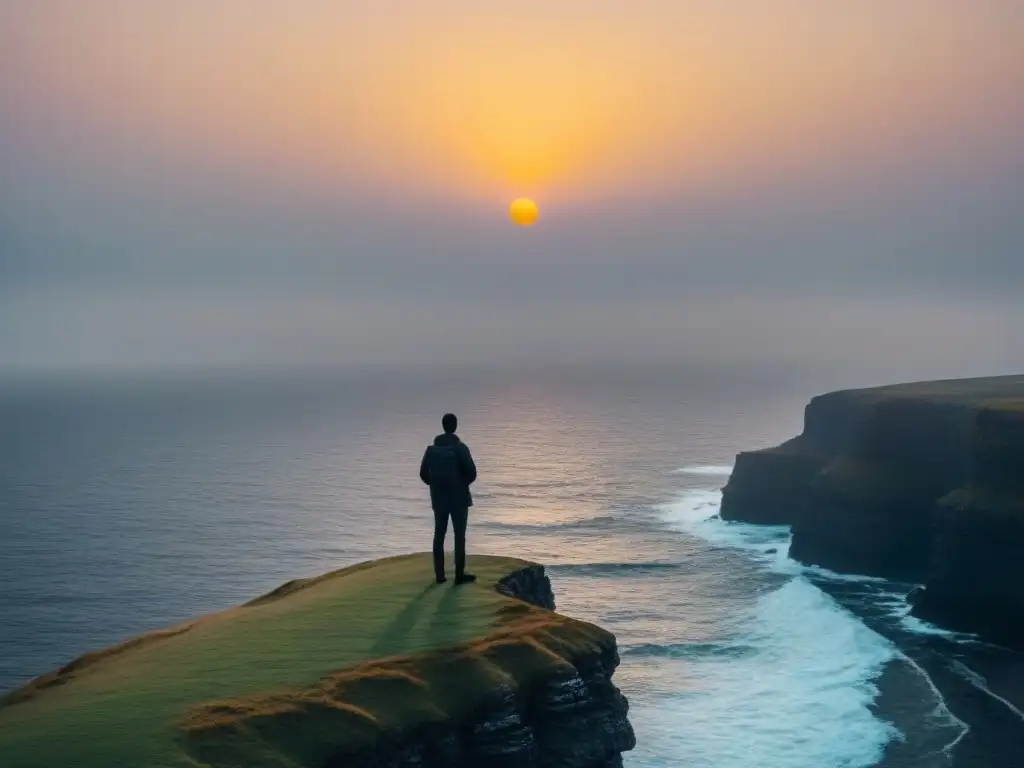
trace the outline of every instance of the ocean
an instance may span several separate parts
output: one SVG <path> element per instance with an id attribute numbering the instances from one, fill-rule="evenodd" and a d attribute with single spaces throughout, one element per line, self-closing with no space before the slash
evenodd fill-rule
<path id="1" fill-rule="evenodd" d="M 422 449 L 438 430 L 441 414 L 454 409 L 480 470 L 468 540 L 472 552 L 519 556 L 547 564 L 560 612 L 600 624 L 617 634 L 622 661 L 615 680 L 628 697 L 639 746 L 625 758 L 630 768 L 838 768 L 932 766 L 1007 768 L 1024 765 L 1024 715 L 999 686 L 1024 668 L 1019 656 L 908 618 L 902 597 L 912 586 L 806 568 L 788 559 L 789 531 L 718 521 L 721 488 L 737 451 L 771 445 L 800 432 L 803 405 L 815 393 L 844 384 L 783 371 L 657 369 L 603 370 L 596 367 L 556 370 L 384 369 L 297 373 L 264 372 L 14 380 L 0 387 L 0 691 L 10 689 L 84 652 L 153 628 L 237 604 L 287 581 L 381 556 L 429 549 L 432 517 L 417 471 Z"/>

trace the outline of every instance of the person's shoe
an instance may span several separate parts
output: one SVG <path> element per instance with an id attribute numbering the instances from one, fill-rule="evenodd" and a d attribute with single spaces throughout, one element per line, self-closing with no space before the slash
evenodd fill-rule
<path id="1" fill-rule="evenodd" d="M 438 584 L 442 584 L 446 583 L 448 579 L 447 578 L 447 577 L 443 575 L 441 576 L 437 576 L 435 577 L 437 585 Z"/>
<path id="2" fill-rule="evenodd" d="M 469 573 L 463 573 L 463 574 L 456 576 L 455 583 L 457 585 L 475 582 L 477 579 L 476 575 Z"/>

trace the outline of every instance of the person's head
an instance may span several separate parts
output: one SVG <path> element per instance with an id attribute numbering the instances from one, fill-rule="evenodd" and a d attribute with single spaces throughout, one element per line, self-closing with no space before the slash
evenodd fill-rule
<path id="1" fill-rule="evenodd" d="M 442 425 L 443 429 L 446 434 L 454 434 L 458 425 L 457 417 L 451 413 L 446 413 L 442 419 Z"/>

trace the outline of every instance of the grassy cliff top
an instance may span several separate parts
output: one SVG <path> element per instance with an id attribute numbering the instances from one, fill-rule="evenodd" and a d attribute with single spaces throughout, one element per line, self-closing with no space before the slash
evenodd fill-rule
<path id="1" fill-rule="evenodd" d="M 403 729 L 419 722 L 457 717 L 500 682 L 512 688 L 567 666 L 565 655 L 603 652 L 615 639 L 604 631 L 501 595 L 495 588 L 501 579 L 531 564 L 510 558 L 472 557 L 469 564 L 481 579 L 473 586 L 434 585 L 429 554 L 373 561 L 305 581 L 292 582 L 253 602 L 87 655 L 0 700 L 0 754 L 5 768 L 75 765 L 82 768 L 238 766 L 253 768 L 320 766 L 342 744 L 369 743 L 389 729 Z"/>
<path id="2" fill-rule="evenodd" d="M 1024 408 L 1024 375 L 990 377 L 913 382 L 860 389 L 842 390 L 819 397 L 839 397 L 856 399 L 870 403 L 888 400 L 920 400 L 929 402 L 1017 410 Z"/>

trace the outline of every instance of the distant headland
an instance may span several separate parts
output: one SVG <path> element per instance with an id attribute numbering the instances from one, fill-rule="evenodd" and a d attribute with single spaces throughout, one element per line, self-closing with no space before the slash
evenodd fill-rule
<path id="1" fill-rule="evenodd" d="M 834 392 L 813 398 L 806 408 L 803 434 L 775 448 L 741 453 L 723 493 L 721 516 L 726 520 L 792 525 L 791 556 L 798 560 L 838 571 L 891 577 L 924 584 L 910 595 L 915 614 L 943 626 L 972 633 L 1014 648 L 1024 648 L 1024 493 L 1024 376 L 999 377 L 927 382 Z"/>
<path id="2" fill-rule="evenodd" d="M 5 768 L 72 765 L 82 768 L 164 768 L 248 766 L 252 768 L 317 768 L 379 766 L 527 768 L 544 764 L 583 768 L 621 767 L 621 753 L 635 746 L 626 700 L 610 680 L 619 660 L 614 636 L 601 628 L 556 614 L 550 583 L 541 565 L 509 558 L 470 557 L 480 582 L 452 588 L 434 584 L 429 553 L 367 562 L 315 578 L 290 582 L 248 604 L 90 653 L 0 699 L 0 750 Z"/>

